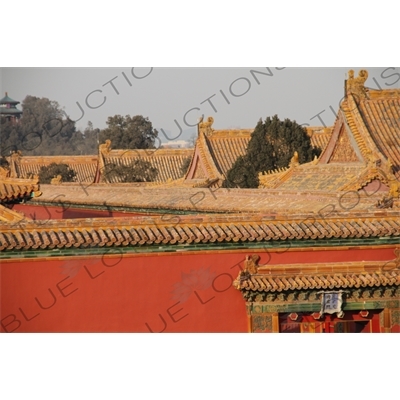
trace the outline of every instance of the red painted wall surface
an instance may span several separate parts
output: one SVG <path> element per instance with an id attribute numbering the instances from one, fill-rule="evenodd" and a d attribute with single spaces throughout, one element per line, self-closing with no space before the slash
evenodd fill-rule
<path id="1" fill-rule="evenodd" d="M 391 333 L 400 333 L 400 325 L 397 325 L 397 324 L 393 326 L 391 330 Z"/>
<path id="2" fill-rule="evenodd" d="M 242 252 L 228 252 L 186 253 L 115 256 L 111 258 L 89 256 L 85 259 L 71 258 L 57 260 L 49 259 L 2 260 L 0 264 L 1 272 L 1 332 L 208 332 L 247 332 L 247 319 L 244 301 L 239 291 L 232 287 L 232 281 L 237 277 L 246 255 L 254 252 Z M 330 251 L 298 251 L 267 254 L 260 252 L 261 264 L 274 263 L 313 262 L 346 260 L 350 261 L 367 260 L 393 260 L 393 249 L 355 249 Z"/>
<path id="3" fill-rule="evenodd" d="M 64 207 L 60 207 L 40 205 L 35 205 L 27 203 L 28 204 L 15 204 L 12 209 L 19 212 L 23 213 L 27 218 L 46 221 L 51 220 L 83 218 L 98 218 L 117 217 L 132 216 L 149 215 L 145 213 L 135 213 L 111 211 L 105 211 L 89 209 L 73 208 L 66 204 Z"/>
<path id="4" fill-rule="evenodd" d="M 88 260 L 32 261 L 1 263 L 1 314 L 2 332 L 126 332 L 247 332 L 245 305 L 240 293 L 232 287 L 232 282 L 239 272 L 239 262 L 244 258 L 240 253 L 226 256 L 206 254 L 199 257 L 181 254 L 170 256 L 141 256 L 121 258 L 92 258 Z"/>

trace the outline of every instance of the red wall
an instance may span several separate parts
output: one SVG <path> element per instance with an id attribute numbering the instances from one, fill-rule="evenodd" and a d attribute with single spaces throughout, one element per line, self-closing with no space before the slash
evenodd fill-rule
<path id="1" fill-rule="evenodd" d="M 222 259 L 221 255 L 205 255 L 199 257 L 183 254 L 178 254 L 171 256 L 149 256 L 118 258 L 99 258 L 87 260 L 31 261 L 1 263 L 1 313 L 2 331 L 31 332 L 151 332 L 225 332 L 247 332 L 245 305 L 240 293 L 232 287 L 232 280 L 239 274 L 239 263 L 243 258 L 240 254 L 226 255 Z"/>
<path id="2" fill-rule="evenodd" d="M 232 282 L 237 276 L 245 256 L 253 252 L 241 252 L 224 252 L 184 253 L 103 257 L 88 256 L 87 259 L 70 258 L 62 260 L 49 259 L 41 260 L 4 260 L 0 261 L 1 275 L 1 332 L 124 332 L 247 332 L 247 319 L 244 301 L 239 291 L 232 287 Z M 273 253 L 269 256 L 261 251 L 255 253 L 262 255 L 261 264 L 327 261 L 393 260 L 393 249 L 366 249 L 319 251 L 289 251 L 283 254 Z"/>

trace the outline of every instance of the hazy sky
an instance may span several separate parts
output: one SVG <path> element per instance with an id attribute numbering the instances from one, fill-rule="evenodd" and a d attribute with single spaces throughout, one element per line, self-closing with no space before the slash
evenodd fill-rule
<path id="1" fill-rule="evenodd" d="M 189 129 L 189 125 L 194 125 L 201 115 L 215 117 L 214 128 L 253 128 L 259 119 L 278 114 L 280 118 L 294 119 L 299 123 L 319 126 L 323 124 L 332 125 L 335 118 L 333 110 L 337 111 L 339 103 L 344 93 L 344 82 L 348 70 L 354 68 L 357 74 L 360 67 L 332 68 L 302 68 L 260 67 L 236 68 L 120 68 L 1 68 L 1 96 L 6 92 L 15 100 L 22 101 L 28 95 L 47 98 L 57 101 L 71 119 L 77 120 L 77 128 L 84 128 L 90 120 L 95 127 L 104 128 L 108 117 L 116 114 L 142 115 L 149 118 L 163 142 L 167 141 L 161 130 L 165 131 L 170 139 L 175 139 L 180 132 L 175 120 L 183 130 Z M 374 89 L 383 88 L 400 88 L 400 67 L 367 68 L 369 72 L 367 86 Z"/>

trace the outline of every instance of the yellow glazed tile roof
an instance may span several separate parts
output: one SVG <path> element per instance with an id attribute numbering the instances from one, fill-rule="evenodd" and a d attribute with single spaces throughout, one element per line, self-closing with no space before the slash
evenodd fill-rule
<path id="1" fill-rule="evenodd" d="M 225 213 L 248 212 L 296 213 L 300 212 L 317 213 L 323 208 L 329 205 L 335 206 L 337 210 L 349 202 L 354 210 L 373 210 L 377 201 L 382 197 L 379 193 L 374 195 L 363 193 L 345 196 L 345 192 L 334 192 L 305 190 L 301 188 L 297 190 L 265 189 L 225 189 L 161 187 L 143 187 L 126 184 L 95 184 L 89 185 L 81 184 L 63 184 L 61 185 L 41 185 L 42 196 L 31 200 L 32 204 L 38 202 L 54 203 L 61 202 L 67 204 L 122 207 L 137 209 L 186 211 L 194 213 L 201 212 L 221 212 Z"/>
<path id="2" fill-rule="evenodd" d="M 255 215 L 211 215 L 176 216 L 167 219 L 162 216 L 62 220 L 40 221 L 21 221 L 17 224 L 2 224 L 0 232 L 0 251 L 19 249 L 90 247 L 115 247 L 153 245 L 171 245 L 205 243 L 253 242 L 284 241 L 290 239 L 298 240 L 340 238 L 359 238 L 400 237 L 400 212 L 367 213 L 362 217 L 356 215 L 346 218 L 307 219 L 300 217 L 279 217 L 261 214 Z"/>
<path id="3" fill-rule="evenodd" d="M 200 129 L 199 136 L 197 140 L 192 162 L 182 186 L 205 187 L 220 187 L 228 172 L 239 157 L 245 155 L 247 147 L 254 129 L 232 130 L 213 130 L 212 126 L 206 130 Z M 324 149 L 329 141 L 332 134 L 332 128 L 310 127 L 307 132 L 311 139 L 312 145 Z"/>
<path id="4" fill-rule="evenodd" d="M 362 100 L 359 105 L 360 113 L 371 137 L 378 150 L 382 153 L 385 158 L 391 160 L 393 164 L 393 172 L 400 181 L 400 89 L 380 92 L 382 91 L 369 91 L 370 98 Z"/>
<path id="5" fill-rule="evenodd" d="M 236 288 L 243 291 L 281 292 L 291 290 L 340 289 L 351 288 L 389 286 L 400 286 L 400 270 L 393 271 L 380 273 L 381 274 L 371 273 L 341 273 L 301 275 L 276 275 L 272 276 L 262 275 L 253 275 L 247 280 L 242 281 L 236 280 Z M 376 268 L 382 267 L 382 263 L 379 263 Z"/>
<path id="6" fill-rule="evenodd" d="M 29 176 L 30 174 L 37 175 L 41 167 L 50 165 L 52 163 L 59 163 L 66 164 L 78 174 L 76 178 L 77 182 L 90 183 L 94 182 L 98 165 L 98 156 L 20 156 L 18 157 L 14 157 L 14 161 L 10 161 L 13 169 L 14 174 L 16 177 L 25 178 Z"/>
<path id="7" fill-rule="evenodd" d="M 365 71 L 360 73 L 361 78 L 350 79 L 347 84 L 347 94 L 341 105 L 334 127 L 329 132 L 330 138 L 320 158 L 314 162 L 272 173 L 260 175 L 260 187 L 285 190 L 320 190 L 333 192 L 351 190 L 359 190 L 375 179 L 386 185 L 392 194 L 396 192 L 396 179 L 400 181 L 400 89 L 394 90 L 368 90 L 364 85 L 367 75 Z M 323 128 L 308 128 L 309 135 L 317 135 Z"/>
<path id="8" fill-rule="evenodd" d="M 181 169 L 184 162 L 187 158 L 191 158 L 193 154 L 193 149 L 157 149 L 153 150 L 112 150 L 104 155 L 104 164 L 123 165 L 128 165 L 139 159 L 150 163 L 152 167 L 157 169 L 159 171 L 155 182 L 167 182 L 171 180 L 177 180 L 183 176 Z M 118 183 L 117 177 L 112 177 L 109 183 Z"/>
<path id="9" fill-rule="evenodd" d="M 400 286 L 400 247 L 394 251 L 396 258 L 388 261 L 374 261 L 323 263 L 291 264 L 277 265 L 259 265 L 260 256 L 254 254 L 246 257 L 244 267 L 232 285 L 243 292 L 280 292 L 298 290 L 338 289 L 389 286 Z"/>
<path id="10" fill-rule="evenodd" d="M 33 195 L 40 196 L 38 181 L 37 179 L 20 179 L 14 178 L 2 177 L 0 180 L 0 202 L 5 202 L 23 199 L 27 197 L 32 197 Z"/>

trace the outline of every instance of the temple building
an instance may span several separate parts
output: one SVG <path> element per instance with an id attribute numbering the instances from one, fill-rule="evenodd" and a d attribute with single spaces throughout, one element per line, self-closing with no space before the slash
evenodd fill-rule
<path id="1" fill-rule="evenodd" d="M 176 174 L 181 159 L 171 152 L 172 162 L 164 165 L 171 171 L 161 181 L 148 184 L 125 184 L 97 179 L 88 182 L 40 184 L 35 179 L 20 181 L 9 172 L 4 173 L 0 187 L 3 217 L 0 221 L 1 319 L 2 332 L 343 332 L 353 333 L 400 332 L 400 90 L 373 91 L 366 88 L 367 72 L 361 70 L 357 78 L 352 72 L 346 84 L 346 95 L 332 129 L 317 128 L 309 129 L 309 135 L 323 150 L 321 157 L 301 166 L 295 153 L 288 169 L 260 173 L 260 189 L 222 189 L 221 181 L 237 156 L 244 153 L 252 131 L 213 131 L 211 117 L 199 124 L 199 135 L 188 170 L 183 177 Z M 99 149 L 99 164 L 125 156 L 131 160 L 132 153 L 112 150 L 110 142 Z"/>
<path id="2" fill-rule="evenodd" d="M 175 183 L 179 186 L 219 188 L 226 178 L 228 172 L 238 158 L 246 153 L 247 146 L 251 138 L 252 130 L 221 130 L 215 131 L 212 127 L 214 119 L 210 116 L 206 122 L 199 123 L 199 133 L 190 167 L 182 180 Z M 323 151 L 331 138 L 332 131 L 330 128 L 312 127 L 307 129 L 308 133 L 310 137 L 312 146 L 318 147 Z"/>
<path id="3" fill-rule="evenodd" d="M 5 118 L 10 121 L 15 123 L 16 122 L 20 119 L 22 115 L 22 111 L 18 110 L 17 105 L 21 103 L 19 102 L 14 100 L 9 97 L 7 92 L 6 92 L 4 97 L 0 100 L 0 116 L 1 118 Z"/>

